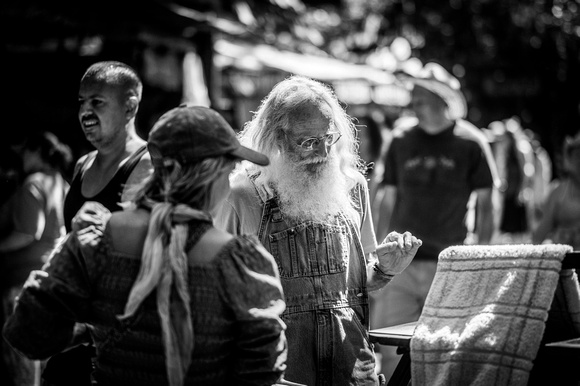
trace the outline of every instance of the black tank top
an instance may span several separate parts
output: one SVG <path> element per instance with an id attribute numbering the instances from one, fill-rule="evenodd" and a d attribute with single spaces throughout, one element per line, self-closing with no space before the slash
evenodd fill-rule
<path id="1" fill-rule="evenodd" d="M 70 186 L 69 191 L 66 197 L 63 210 L 64 214 L 64 219 L 67 232 L 70 232 L 72 227 L 72 220 L 78 211 L 86 201 L 95 201 L 100 203 L 112 212 L 122 210 L 122 208 L 119 204 L 127 180 L 145 152 L 147 147 L 144 145 L 132 154 L 129 158 L 117 171 L 113 177 L 105 187 L 98 193 L 94 196 L 90 197 L 83 196 L 82 191 L 82 183 L 84 175 L 88 166 L 95 157 L 96 153 L 86 158 L 81 166 L 79 171 L 74 178 Z"/>

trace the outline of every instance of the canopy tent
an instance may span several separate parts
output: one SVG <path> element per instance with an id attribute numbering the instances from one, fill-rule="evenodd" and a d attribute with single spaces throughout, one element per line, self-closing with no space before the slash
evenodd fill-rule
<path id="1" fill-rule="evenodd" d="M 283 73 L 301 75 L 322 81 L 333 86 L 337 95 L 343 102 L 351 104 L 361 104 L 374 103 L 395 106 L 405 106 L 409 99 L 409 93 L 403 86 L 399 84 L 392 73 L 368 65 L 349 63 L 335 58 L 310 55 L 281 50 L 262 44 L 255 45 L 223 39 L 218 39 L 214 44 L 214 62 L 219 69 L 231 68 L 244 73 L 256 73 L 274 70 Z M 235 82 L 231 85 L 236 88 Z M 240 90 L 240 94 L 246 94 Z"/>

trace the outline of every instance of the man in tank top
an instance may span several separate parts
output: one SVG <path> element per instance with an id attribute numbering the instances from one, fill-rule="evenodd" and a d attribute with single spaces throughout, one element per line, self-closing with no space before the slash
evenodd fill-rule
<path id="1" fill-rule="evenodd" d="M 152 165 L 145 141 L 136 134 L 135 120 L 142 94 L 142 83 L 134 69 L 121 62 L 105 61 L 95 63 L 89 67 L 81 79 L 78 99 L 79 103 L 78 117 L 83 131 L 88 141 L 94 146 L 95 150 L 80 158 L 76 164 L 71 185 L 64 202 L 63 215 L 67 233 L 72 230 L 72 220 L 86 202 L 98 202 L 112 212 L 123 210 L 119 203 L 131 200 L 136 186 L 152 173 Z M 90 357 L 94 355 L 91 339 L 84 334 L 85 325 L 77 324 L 75 341 L 86 343 L 51 357 L 43 373 L 43 380 L 48 384 L 58 386 L 66 384 L 84 385 L 90 383 Z M 83 211 L 83 219 L 91 212 Z"/>
<path id="2" fill-rule="evenodd" d="M 151 173 L 152 169 L 150 158 L 146 150 L 146 142 L 136 134 L 135 120 L 142 93 L 142 83 L 134 70 L 125 63 L 107 61 L 96 63 L 89 67 L 81 79 L 79 94 L 79 121 L 87 140 L 97 149 L 80 158 L 75 167 L 73 180 L 64 205 L 64 215 L 67 231 L 71 231 L 71 220 L 86 201 L 97 201 L 113 212 L 122 209 L 119 203 L 130 200 L 133 188 Z"/>

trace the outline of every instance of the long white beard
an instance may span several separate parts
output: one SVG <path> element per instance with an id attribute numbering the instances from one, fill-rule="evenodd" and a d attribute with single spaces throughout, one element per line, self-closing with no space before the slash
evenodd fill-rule
<path id="1" fill-rule="evenodd" d="M 357 214 L 349 194 L 350 187 L 345 176 L 340 170 L 337 157 L 331 153 L 326 161 L 322 158 L 308 161 L 308 163 L 289 160 L 283 156 L 274 158 L 269 168 L 269 178 L 274 184 L 278 193 L 282 212 L 286 216 L 301 221 L 327 221 L 341 212 L 353 220 Z"/>

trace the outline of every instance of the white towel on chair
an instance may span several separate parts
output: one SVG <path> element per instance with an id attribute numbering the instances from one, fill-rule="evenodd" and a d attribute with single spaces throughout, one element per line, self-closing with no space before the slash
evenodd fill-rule
<path id="1" fill-rule="evenodd" d="M 558 280 L 563 258 L 573 248 L 566 245 L 494 245 L 490 246 L 457 246 L 448 248 L 440 254 L 436 275 L 411 342 L 412 385 L 511 385 L 526 385 L 544 331 L 545 323 Z"/>

